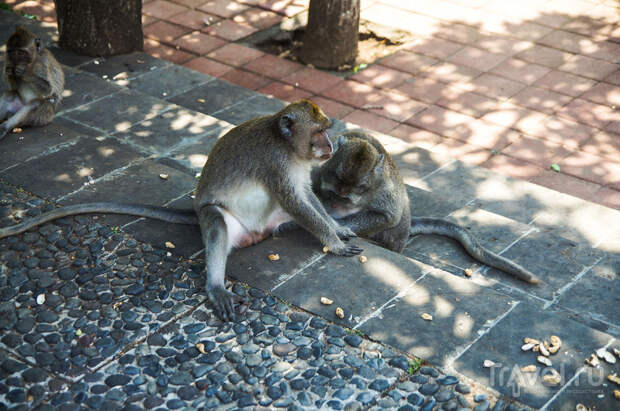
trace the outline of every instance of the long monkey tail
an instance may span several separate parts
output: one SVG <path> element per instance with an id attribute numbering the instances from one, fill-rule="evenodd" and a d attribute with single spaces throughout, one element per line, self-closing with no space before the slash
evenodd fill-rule
<path id="1" fill-rule="evenodd" d="M 118 203 L 98 202 L 72 205 L 55 209 L 13 226 L 0 228 L 0 238 L 18 234 L 37 226 L 59 218 L 74 215 L 93 213 L 120 214 L 131 215 L 150 218 L 172 223 L 191 225 L 198 225 L 198 219 L 194 210 L 171 209 L 164 207 L 135 204 L 126 204 Z"/>
<path id="2" fill-rule="evenodd" d="M 478 243 L 474 236 L 465 229 L 459 225 L 443 219 L 433 218 L 413 217 L 411 220 L 410 237 L 421 234 L 429 234 L 442 235 L 453 239 L 459 242 L 471 257 L 487 265 L 509 273 L 518 278 L 532 284 L 538 284 L 542 282 L 538 277 L 520 265 L 485 248 Z"/>

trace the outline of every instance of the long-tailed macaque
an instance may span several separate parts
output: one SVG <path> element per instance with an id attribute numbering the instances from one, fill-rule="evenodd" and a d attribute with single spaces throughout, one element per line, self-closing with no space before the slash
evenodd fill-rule
<path id="1" fill-rule="evenodd" d="M 206 277 L 206 290 L 218 316 L 225 320 L 236 320 L 231 294 L 225 289 L 225 270 L 227 257 L 232 247 L 246 247 L 266 238 L 281 224 L 293 220 L 312 234 L 334 254 L 345 256 L 359 254 L 363 249 L 342 241 L 356 236 L 352 230 L 337 223 L 327 212 L 311 188 L 310 171 L 314 162 L 330 158 L 333 148 L 326 131 L 331 122 L 315 104 L 307 100 L 302 100 L 289 105 L 276 114 L 254 118 L 232 129 L 215 144 L 202 171 L 196 191 L 194 212 L 183 211 L 151 206 L 104 203 L 81 204 L 57 209 L 11 227 L 0 228 L 0 238 L 20 233 L 35 226 L 64 216 L 94 212 L 138 215 L 176 223 L 199 224 L 205 249 Z"/>
<path id="2" fill-rule="evenodd" d="M 446 236 L 457 240 L 473 258 L 485 264 L 499 269 L 527 282 L 535 284 L 541 282 L 536 276 L 521 266 L 482 247 L 465 228 L 444 219 L 415 217 L 411 218 L 408 194 L 398 168 L 382 145 L 370 135 L 360 132 L 350 132 L 338 137 L 334 145 L 334 155 L 320 167 L 315 168 L 312 173 L 313 189 L 321 200 L 329 213 L 342 225 L 348 227 L 359 236 L 373 240 L 382 246 L 396 252 L 402 252 L 406 245 L 410 236 L 421 234 L 433 234 Z"/>
<path id="3" fill-rule="evenodd" d="M 65 80 L 63 70 L 50 51 L 42 47 L 41 40 L 25 28 L 18 26 L 7 42 L 7 52 L 4 69 L 4 78 L 8 89 L 0 99 L 0 122 L 5 121 L 0 127 L 0 140 L 14 128 L 20 126 L 39 126 L 49 124 L 52 120 L 60 103 Z"/>

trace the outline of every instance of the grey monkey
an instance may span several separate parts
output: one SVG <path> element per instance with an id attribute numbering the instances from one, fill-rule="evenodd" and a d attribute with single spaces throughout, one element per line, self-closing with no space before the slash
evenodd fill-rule
<path id="1" fill-rule="evenodd" d="M 433 234 L 446 236 L 457 240 L 472 257 L 485 264 L 499 269 L 527 282 L 534 284 L 540 283 L 540 279 L 523 267 L 483 247 L 465 228 L 444 219 L 436 218 L 410 217 L 409 198 L 402 178 L 396 165 L 387 151 L 374 137 L 362 132 L 348 132 L 338 137 L 334 145 L 334 155 L 321 166 L 314 169 L 312 175 L 313 188 L 329 213 L 341 224 L 348 227 L 360 237 L 371 239 L 383 247 L 399 253 L 403 251 L 410 237 L 422 234 Z M 279 229 L 282 230 L 290 228 L 290 224 Z"/>

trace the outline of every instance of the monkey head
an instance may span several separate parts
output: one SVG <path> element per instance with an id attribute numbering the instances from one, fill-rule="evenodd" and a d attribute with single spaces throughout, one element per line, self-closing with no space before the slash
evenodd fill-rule
<path id="1" fill-rule="evenodd" d="M 10 63 L 12 63 L 13 67 L 26 67 L 33 63 L 41 49 L 41 41 L 31 32 L 19 25 L 7 41 L 7 57 Z"/>
<path id="2" fill-rule="evenodd" d="M 312 102 L 308 100 L 301 100 L 289 105 L 275 115 L 276 119 L 276 127 L 279 134 L 288 142 L 292 145 L 293 151 L 300 159 L 307 160 L 326 160 L 332 155 L 333 147 L 326 131 L 331 125 L 331 120 L 325 115 L 321 109 Z"/>
<path id="3" fill-rule="evenodd" d="M 352 209 L 361 207 L 373 197 L 369 194 L 384 182 L 383 174 L 385 167 L 385 156 L 376 149 L 373 145 L 362 139 L 351 136 L 347 137 L 340 135 L 334 144 L 335 150 L 333 155 L 320 169 L 319 197 L 332 209 Z"/>

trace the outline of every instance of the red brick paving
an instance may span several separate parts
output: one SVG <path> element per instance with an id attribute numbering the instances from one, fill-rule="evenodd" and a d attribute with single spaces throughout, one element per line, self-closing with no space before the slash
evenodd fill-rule
<path id="1" fill-rule="evenodd" d="M 503 0 L 461 0 L 401 2 L 390 0 L 362 0 L 362 18 L 412 32 L 417 38 L 393 54 L 347 78 L 321 71 L 233 43 L 256 31 L 273 26 L 285 18 L 307 10 L 309 0 L 143 0 L 143 26 L 147 53 L 288 101 L 309 96 L 331 116 L 395 136 L 403 140 L 504 174 L 523 179 L 620 210 L 620 41 L 620 15 L 615 2 L 586 0 L 513 3 Z M 50 22 L 55 20 L 53 0 L 7 0 L 6 4 Z M 548 169 L 553 162 L 560 165 L 560 173 Z"/>

